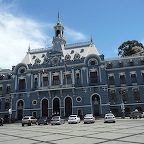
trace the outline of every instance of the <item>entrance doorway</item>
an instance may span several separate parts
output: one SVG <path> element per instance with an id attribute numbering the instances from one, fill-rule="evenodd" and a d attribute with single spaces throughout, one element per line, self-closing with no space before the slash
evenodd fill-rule
<path id="1" fill-rule="evenodd" d="M 72 113 L 72 99 L 69 97 L 68 96 L 65 100 L 65 117 L 69 117 Z"/>
<path id="2" fill-rule="evenodd" d="M 48 100 L 47 99 L 43 99 L 42 102 L 42 117 L 47 117 L 48 115 Z"/>
<path id="3" fill-rule="evenodd" d="M 60 102 L 58 98 L 54 98 L 53 103 L 53 114 L 60 115 Z"/>
<path id="4" fill-rule="evenodd" d="M 93 114 L 95 117 L 100 116 L 100 99 L 99 95 L 95 94 L 96 95 L 93 95 L 91 99 L 92 103 L 92 106 Z"/>
<path id="5" fill-rule="evenodd" d="M 17 119 L 20 120 L 23 118 L 23 110 L 24 102 L 21 100 L 19 100 L 17 104 Z"/>

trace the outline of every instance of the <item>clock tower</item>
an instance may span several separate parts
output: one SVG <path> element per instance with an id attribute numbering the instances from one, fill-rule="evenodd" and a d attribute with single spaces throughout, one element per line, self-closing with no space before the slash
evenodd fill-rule
<path id="1" fill-rule="evenodd" d="M 53 42 L 52 40 L 53 46 L 53 51 L 63 52 L 62 51 L 62 50 L 64 47 L 66 43 L 66 41 L 64 37 L 64 28 L 60 21 L 59 14 L 58 12 L 58 20 L 55 26 L 54 25 L 55 36 L 53 38 Z"/>

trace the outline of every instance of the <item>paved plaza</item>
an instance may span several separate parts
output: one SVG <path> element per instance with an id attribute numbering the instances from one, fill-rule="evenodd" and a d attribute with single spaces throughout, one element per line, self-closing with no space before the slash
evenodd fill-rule
<path id="1" fill-rule="evenodd" d="M 52 126 L 52 125 L 43 125 L 37 126 L 39 125 L 26 126 L 22 127 L 21 123 L 7 124 L 3 125 L 5 126 L 0 126 L 0 144 L 53 144 L 133 144 L 131 143 L 140 144 L 144 144 L 144 119 L 130 119 L 126 118 L 128 119 L 117 119 L 116 123 L 103 123 L 103 119 L 98 120 L 93 124 L 83 124 L 82 120 L 80 124 L 67 124 L 67 121 L 65 124 Z"/>

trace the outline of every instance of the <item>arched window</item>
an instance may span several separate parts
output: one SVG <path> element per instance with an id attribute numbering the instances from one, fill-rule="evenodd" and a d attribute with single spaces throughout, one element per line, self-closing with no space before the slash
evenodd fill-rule
<path id="1" fill-rule="evenodd" d="M 124 102 L 128 101 L 128 93 L 124 93 L 123 95 L 122 93 L 122 99 Z"/>
<path id="2" fill-rule="evenodd" d="M 110 99 L 110 101 L 115 102 L 116 100 L 116 93 L 115 92 L 111 92 Z"/>
<path id="3" fill-rule="evenodd" d="M 57 37 L 60 36 L 60 30 L 58 30 L 57 29 L 56 34 Z"/>
<path id="4" fill-rule="evenodd" d="M 140 95 L 138 91 L 135 91 L 133 94 L 134 100 L 138 101 L 139 99 L 140 101 Z"/>
<path id="5" fill-rule="evenodd" d="M 5 109 L 9 109 L 10 107 L 10 103 L 11 102 L 7 101 L 5 103 Z"/>

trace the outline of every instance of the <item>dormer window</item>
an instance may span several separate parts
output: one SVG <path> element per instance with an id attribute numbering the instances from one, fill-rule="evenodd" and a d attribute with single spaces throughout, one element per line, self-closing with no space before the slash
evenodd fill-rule
<path id="1" fill-rule="evenodd" d="M 74 59 L 79 59 L 80 57 L 81 56 L 77 53 L 74 55 Z"/>
<path id="2" fill-rule="evenodd" d="M 24 67 L 20 67 L 19 69 L 19 73 L 22 74 L 26 72 L 26 68 Z"/>
<path id="3" fill-rule="evenodd" d="M 89 60 L 88 64 L 89 66 L 93 66 L 98 64 L 97 59 L 93 58 Z"/>
<path id="4" fill-rule="evenodd" d="M 48 57 L 44 57 L 44 63 L 49 63 L 49 58 Z"/>
<path id="5" fill-rule="evenodd" d="M 42 54 L 42 58 L 45 57 L 45 54 Z"/>
<path id="6" fill-rule="evenodd" d="M 130 62 L 130 66 L 134 66 L 134 62 L 131 58 Z"/>
<path id="7" fill-rule="evenodd" d="M 74 50 L 71 50 L 71 54 L 75 53 L 74 52 Z"/>
<path id="8" fill-rule="evenodd" d="M 141 59 L 141 65 L 144 65 L 144 59 Z"/>
<path id="9" fill-rule="evenodd" d="M 36 64 L 40 64 L 41 61 L 38 57 L 35 61 Z"/>
<path id="10" fill-rule="evenodd" d="M 107 69 L 111 69 L 112 67 L 112 63 L 110 61 L 107 65 Z"/>
<path id="11" fill-rule="evenodd" d="M 82 49 L 81 48 L 80 53 L 84 52 L 84 49 Z"/>
<path id="12" fill-rule="evenodd" d="M 123 67 L 123 62 L 121 61 L 119 61 L 119 67 Z"/>
<path id="13" fill-rule="evenodd" d="M 37 56 L 33 55 L 32 59 L 35 59 L 36 57 Z"/>
<path id="14" fill-rule="evenodd" d="M 72 57 L 68 54 L 65 56 L 65 60 L 70 60 L 71 58 Z"/>

